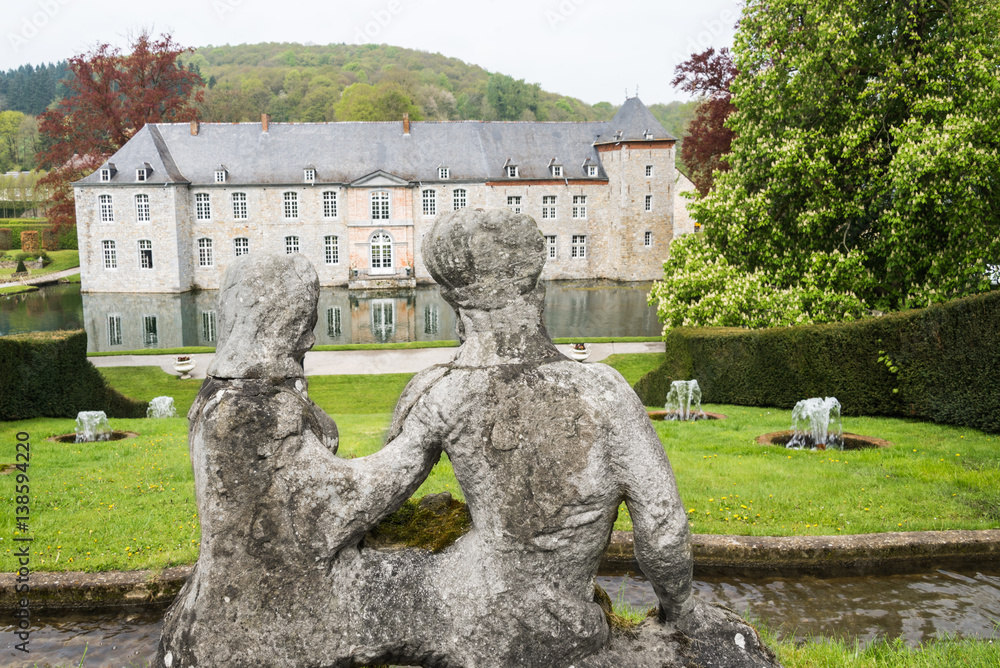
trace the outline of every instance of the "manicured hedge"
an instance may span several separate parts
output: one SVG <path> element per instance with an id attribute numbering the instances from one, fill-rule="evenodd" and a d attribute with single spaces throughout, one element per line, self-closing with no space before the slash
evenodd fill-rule
<path id="1" fill-rule="evenodd" d="M 37 231 L 42 237 L 42 246 L 47 250 L 76 250 L 78 246 L 77 232 L 75 226 L 62 230 L 53 238 L 51 234 L 46 238 L 45 234 L 51 227 L 45 219 L 0 219 L 0 229 L 7 229 L 11 230 L 10 248 L 3 248 L 3 242 L 0 238 L 0 250 L 21 250 L 21 231 Z M 57 243 L 58 248 L 50 247 Z"/>
<path id="2" fill-rule="evenodd" d="M 663 405 L 671 379 L 698 379 L 705 402 L 789 408 L 803 398 L 825 396 L 837 396 L 846 415 L 910 416 L 1000 433 L 1000 290 L 935 306 L 856 322 L 758 330 L 710 328 L 675 328 L 666 336 L 666 363 L 637 382 L 636 391 L 647 406 Z"/>
<path id="3" fill-rule="evenodd" d="M 15 335 L 0 337 L 0 420 L 7 421 L 28 419 L 38 417 L 75 417 L 79 411 L 105 411 L 110 418 L 132 418 L 145 417 L 148 404 L 127 398 L 109 386 L 98 371 L 86 358 L 87 338 L 85 331 L 62 331 Z"/>

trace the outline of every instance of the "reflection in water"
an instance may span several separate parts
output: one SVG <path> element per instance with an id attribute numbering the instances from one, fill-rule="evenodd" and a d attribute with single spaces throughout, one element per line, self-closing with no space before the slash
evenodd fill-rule
<path id="1" fill-rule="evenodd" d="M 95 352 L 216 345 L 218 330 L 216 291 L 176 294 L 80 294 L 78 286 L 55 286 L 21 296 L 0 298 L 0 334 L 84 327 L 88 333 L 88 350 Z M 379 343 L 457 339 L 455 311 L 444 301 L 437 286 L 426 286 L 408 290 L 372 292 L 350 292 L 345 288 L 326 288 L 320 292 L 316 333 L 316 344 Z M 654 309 L 645 303 L 650 283 L 616 283 L 604 281 L 546 282 L 545 324 L 552 337 L 637 336 L 658 336 L 661 330 Z"/>
<path id="2" fill-rule="evenodd" d="M 702 578 L 694 584 L 700 597 L 761 619 L 782 636 L 794 635 L 803 640 L 811 636 L 842 637 L 849 641 L 899 637 L 912 646 L 945 635 L 986 638 L 1000 638 L 996 624 L 1000 616 L 1000 571 L 960 573 L 943 571 L 919 575 L 820 579 L 814 578 Z M 0 665 L 26 667 L 54 663 L 77 664 L 87 646 L 87 665 L 114 666 L 142 665 L 153 658 L 162 625 L 163 608 L 138 612 L 115 612 L 46 617 L 32 616 L 31 661 L 13 650 L 13 626 L 0 627 L 4 639 Z M 652 589 L 642 576 L 607 573 L 596 578 L 615 601 L 619 599 L 642 609 L 656 604 Z"/>
<path id="3" fill-rule="evenodd" d="M 742 614 L 748 611 L 752 618 L 762 619 L 780 635 L 839 637 L 865 642 L 880 638 L 902 638 L 908 645 L 915 646 L 930 639 L 956 635 L 968 637 L 1000 638 L 1000 572 L 973 572 L 964 574 L 942 570 L 931 574 L 832 578 L 760 578 L 722 577 L 700 578 L 695 585 L 698 595 L 705 600 L 726 605 Z M 620 598 L 635 607 L 645 608 L 657 604 L 650 584 L 640 575 L 608 574 L 597 579 L 615 601 Z"/>

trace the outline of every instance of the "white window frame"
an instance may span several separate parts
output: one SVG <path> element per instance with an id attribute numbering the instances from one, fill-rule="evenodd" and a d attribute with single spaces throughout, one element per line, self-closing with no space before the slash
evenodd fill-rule
<path id="1" fill-rule="evenodd" d="M 136 182 L 143 182 L 147 181 L 148 174 L 146 168 L 141 168 L 136 170 Z"/>
<path id="2" fill-rule="evenodd" d="M 514 165 L 508 165 L 506 168 L 506 176 L 509 178 L 518 178 L 519 175 L 518 170 L 518 166 Z"/>
<path id="3" fill-rule="evenodd" d="M 587 165 L 587 177 L 596 177 L 598 174 L 597 166 L 593 165 Z"/>
<path id="4" fill-rule="evenodd" d="M 215 183 L 225 183 L 227 180 L 227 174 L 226 170 L 216 170 L 214 179 Z"/>
<path id="5" fill-rule="evenodd" d="M 652 246 L 652 231 L 645 231 L 644 236 L 644 241 L 643 245 L 648 248 Z"/>
<path id="6" fill-rule="evenodd" d="M 217 338 L 217 318 L 215 310 L 201 311 L 202 321 L 202 338 L 204 342 L 211 343 L 215 342 Z"/>
<path id="7" fill-rule="evenodd" d="M 324 254 L 325 264 L 333 266 L 340 264 L 339 259 L 339 236 L 335 235 L 328 235 L 324 237 Z"/>
<path id="8" fill-rule="evenodd" d="M 111 194 L 103 194 L 98 196 L 99 216 L 101 223 L 114 223 L 114 215 L 113 200 Z"/>
<path id="9" fill-rule="evenodd" d="M 102 240 L 102 247 L 104 262 L 104 270 L 118 270 L 116 243 L 114 240 Z"/>
<path id="10" fill-rule="evenodd" d="M 508 209 L 515 213 L 522 214 L 522 196 L 518 195 L 511 195 L 507 197 L 507 205 Z"/>
<path id="11" fill-rule="evenodd" d="M 110 168 L 102 168 L 100 171 L 100 182 L 110 182 L 112 177 Z"/>
<path id="12" fill-rule="evenodd" d="M 573 205 L 572 206 L 572 218 L 577 219 L 587 219 L 587 195 L 574 195 L 572 198 Z"/>
<path id="13" fill-rule="evenodd" d="M 438 172 L 438 176 L 439 180 L 445 180 L 450 179 L 450 169 L 447 167 L 439 167 Z"/>
<path id="14" fill-rule="evenodd" d="M 323 191 L 323 217 L 326 219 L 336 219 L 338 216 L 338 202 L 337 191 Z"/>
<path id="15" fill-rule="evenodd" d="M 427 304 L 424 308 L 424 333 L 428 335 L 434 335 L 438 334 L 440 325 L 440 312 L 437 304 Z"/>
<path id="16" fill-rule="evenodd" d="M 152 270 L 154 267 L 152 241 L 148 239 L 138 239 L 139 267 L 142 270 Z"/>
<path id="17" fill-rule="evenodd" d="M 654 195 L 650 194 L 645 195 L 644 212 L 651 212 L 653 209 L 652 202 L 653 204 L 653 196 Z"/>
<path id="18" fill-rule="evenodd" d="M 547 254 L 547 259 L 557 259 L 558 255 L 558 244 L 556 235 L 546 235 L 545 238 L 546 242 Z"/>
<path id="19" fill-rule="evenodd" d="M 437 215 L 437 191 L 434 189 L 424 189 L 421 194 L 422 215 L 425 217 L 432 217 Z"/>
<path id="20" fill-rule="evenodd" d="M 201 237 L 197 239 L 198 261 L 198 266 L 203 268 L 208 267 L 213 267 L 214 263 L 213 242 L 211 238 L 207 237 Z"/>
<path id="21" fill-rule="evenodd" d="M 202 221 L 211 220 L 211 210 L 210 197 L 208 193 L 196 193 L 195 198 L 196 220 Z"/>
<path id="22" fill-rule="evenodd" d="M 647 177 L 651 177 L 654 175 L 653 170 L 653 165 L 646 165 L 645 168 L 645 176 Z"/>
<path id="23" fill-rule="evenodd" d="M 387 221 L 391 219 L 391 195 L 389 191 L 383 190 L 371 191 L 370 198 L 370 212 L 371 220 Z"/>
<path id="24" fill-rule="evenodd" d="M 283 194 L 283 218 L 286 220 L 293 220 L 299 218 L 299 208 L 298 193 L 294 191 L 285 191 Z"/>
<path id="25" fill-rule="evenodd" d="M 248 237 L 241 237 L 243 236 L 233 238 L 234 248 L 234 257 L 238 257 L 249 254 L 249 241 Z"/>
<path id="26" fill-rule="evenodd" d="M 248 220 L 248 198 L 246 192 L 234 192 L 231 196 L 231 200 L 234 220 Z"/>
<path id="27" fill-rule="evenodd" d="M 107 318 L 108 328 L 108 346 L 118 346 L 123 345 L 122 327 L 121 323 L 122 317 L 118 315 L 109 314 Z"/>
<path id="28" fill-rule="evenodd" d="M 557 196 L 553 195 L 542 195 L 542 219 L 555 219 L 557 216 Z"/>
<path id="29" fill-rule="evenodd" d="M 315 183 L 316 179 L 316 170 L 312 168 L 305 168 L 304 171 L 304 183 Z"/>
<path id="30" fill-rule="evenodd" d="M 148 194 L 135 194 L 134 200 L 135 204 L 136 218 L 137 222 L 143 223 L 146 222 L 151 222 L 150 204 Z"/>
<path id="31" fill-rule="evenodd" d="M 327 332 L 327 336 L 331 338 L 339 338 L 342 334 L 342 323 L 341 306 L 334 306 L 326 309 Z"/>
<path id="32" fill-rule="evenodd" d="M 143 342 L 145 347 L 152 347 L 157 345 L 158 337 L 157 316 L 153 315 L 144 315 L 142 322 Z"/>
<path id="33" fill-rule="evenodd" d="M 284 237 L 285 247 L 285 254 L 288 255 L 300 253 L 300 237 L 296 235 L 289 235 Z"/>
<path id="34" fill-rule="evenodd" d="M 586 258 L 586 235 L 572 235 L 571 246 L 571 257 L 575 259 L 582 259 Z"/>
<path id="35" fill-rule="evenodd" d="M 552 177 L 562 177 L 563 173 L 562 166 L 560 165 L 552 165 L 551 167 Z"/>
<path id="36" fill-rule="evenodd" d="M 452 204 L 455 211 L 468 207 L 468 194 L 466 189 L 462 188 L 452 190 Z"/>

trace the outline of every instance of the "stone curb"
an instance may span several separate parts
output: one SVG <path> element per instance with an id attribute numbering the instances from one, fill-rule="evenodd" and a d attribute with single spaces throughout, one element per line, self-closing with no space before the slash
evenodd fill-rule
<path id="1" fill-rule="evenodd" d="M 941 568 L 959 569 L 1000 563 L 1000 530 L 909 532 L 836 536 L 754 537 L 695 534 L 693 540 L 696 575 L 786 576 L 791 575 L 832 576 L 849 575 L 881 575 L 935 570 Z M 179 566 L 158 571 L 31 573 L 29 597 L 31 610 L 100 609 L 169 604 L 181 589 L 194 566 Z M 632 532 L 614 531 L 603 565 L 613 568 L 635 564 Z M 3 573 L 0 577 L 0 607 L 16 607 L 18 598 L 25 595 L 14 593 L 15 574 Z"/>

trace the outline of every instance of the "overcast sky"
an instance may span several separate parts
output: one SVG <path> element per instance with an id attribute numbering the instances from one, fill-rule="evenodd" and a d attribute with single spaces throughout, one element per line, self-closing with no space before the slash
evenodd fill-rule
<path id="1" fill-rule="evenodd" d="M 687 98 L 669 85 L 675 65 L 706 46 L 730 46 L 741 0 L 366 0 L 314 2 L 295 0 L 171 0 L 159 3 L 118 0 L 5 0 L 0 57 L 0 70 L 65 59 L 105 42 L 127 48 L 129 35 L 145 29 L 170 33 L 179 44 L 192 47 L 262 42 L 337 43 L 383 43 L 444 54 L 537 84 L 549 91 L 577 97 L 590 104 L 604 100 L 618 104 L 636 89 L 647 104 Z"/>

